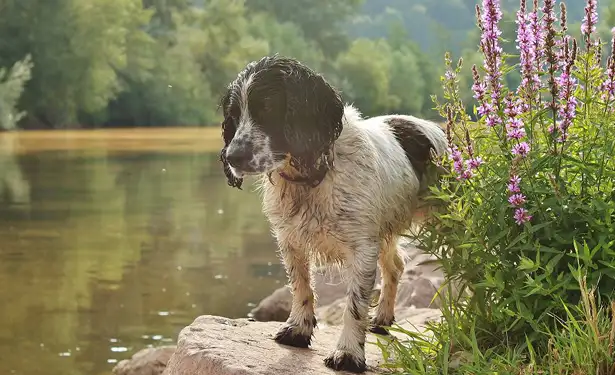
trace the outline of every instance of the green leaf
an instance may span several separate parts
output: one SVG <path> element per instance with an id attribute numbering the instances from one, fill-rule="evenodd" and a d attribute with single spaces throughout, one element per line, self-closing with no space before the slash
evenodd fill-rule
<path id="1" fill-rule="evenodd" d="M 538 269 L 538 267 L 534 261 L 526 257 L 521 257 L 520 259 L 520 263 L 517 268 L 518 269 L 524 271 L 528 271 L 532 272 Z"/>

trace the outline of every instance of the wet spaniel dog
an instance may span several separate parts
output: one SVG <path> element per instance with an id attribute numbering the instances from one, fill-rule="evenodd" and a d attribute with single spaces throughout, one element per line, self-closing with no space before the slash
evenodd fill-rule
<path id="1" fill-rule="evenodd" d="M 398 283 L 405 264 L 397 240 L 411 225 L 423 192 L 433 176 L 433 157 L 443 153 L 447 144 L 445 133 L 437 124 L 407 115 L 385 115 L 365 119 L 354 106 L 344 104 L 339 93 L 320 75 L 296 60 L 275 55 L 248 64 L 229 85 L 220 103 L 224 118 L 222 125 L 224 144 L 220 156 L 229 185 L 240 189 L 245 176 L 260 176 L 259 184 L 263 197 L 263 209 L 269 221 L 288 275 L 293 296 L 292 310 L 288 319 L 274 337 L 278 343 L 298 347 L 309 347 L 316 323 L 314 308 L 316 299 L 311 281 L 312 265 L 316 261 L 344 265 L 348 286 L 343 328 L 335 349 L 325 359 L 325 365 L 332 369 L 359 372 L 366 371 L 365 354 L 366 329 L 380 334 L 394 322 L 394 309 Z M 368 311 L 378 266 L 381 270 L 382 288 L 374 318 L 369 322 Z"/>

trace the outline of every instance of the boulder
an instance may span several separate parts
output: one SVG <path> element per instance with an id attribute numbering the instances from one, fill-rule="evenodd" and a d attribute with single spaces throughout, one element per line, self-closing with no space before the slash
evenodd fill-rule
<path id="1" fill-rule="evenodd" d="M 290 289 L 287 285 L 277 289 L 270 295 L 261 300 L 258 305 L 249 312 L 248 316 L 258 321 L 266 322 L 273 321 L 285 322 L 289 316 L 292 304 L 292 297 Z"/>
<path id="2" fill-rule="evenodd" d="M 412 322 L 429 320 L 431 318 L 441 316 L 440 310 L 429 308 L 417 308 L 413 306 L 401 306 L 397 305 L 395 309 L 395 315 L 396 323 L 402 326 L 406 325 L 408 321 Z M 319 324 L 330 326 L 339 326 L 343 324 L 343 315 L 346 302 L 346 298 L 343 297 L 328 305 L 316 309 L 316 314 Z M 371 315 L 373 316 L 373 311 Z"/>
<path id="3" fill-rule="evenodd" d="M 277 344 L 272 338 L 283 323 L 277 322 L 258 322 L 245 319 L 230 319 L 213 316 L 201 316 L 180 332 L 176 350 L 169 361 L 163 375 L 294 375 L 298 374 L 307 375 L 316 374 L 320 375 L 333 374 L 340 375 L 345 373 L 332 371 L 324 365 L 324 359 L 335 346 L 342 327 L 323 326 L 316 329 L 312 347 L 308 349 L 294 348 Z M 369 369 L 365 374 L 379 374 L 378 367 L 382 362 L 381 352 L 373 343 L 377 338 L 369 333 L 366 348 L 366 356 Z M 406 329 L 413 330 L 422 327 L 427 320 L 440 318 L 439 311 L 434 309 L 424 309 L 430 312 L 412 316 L 404 325 Z"/>
<path id="4" fill-rule="evenodd" d="M 162 347 L 148 348 L 144 349 L 134 354 L 131 358 L 120 361 L 112 370 L 114 375 L 159 375 L 163 374 L 168 362 L 177 347 L 173 346 L 160 346 Z"/>
<path id="5" fill-rule="evenodd" d="M 401 239 L 400 244 L 406 259 L 406 266 L 398 290 L 396 304 L 397 308 L 413 307 L 418 308 L 440 308 L 439 300 L 434 300 L 437 290 L 442 284 L 444 280 L 442 272 L 438 270 L 433 257 L 420 251 L 408 239 Z M 336 268 L 323 268 L 316 273 L 314 278 L 315 290 L 318 297 L 317 306 L 317 316 L 322 318 L 321 314 L 326 311 L 331 314 L 331 308 L 339 308 L 341 299 L 346 295 L 346 283 L 340 270 Z M 290 313 L 292 302 L 292 296 L 289 288 L 285 286 L 275 290 L 272 294 L 264 298 L 248 315 L 258 321 L 286 321 Z M 380 290 L 380 275 L 378 271 L 376 290 Z M 335 313 L 341 316 L 342 310 Z"/>
<path id="6" fill-rule="evenodd" d="M 285 286 L 275 290 L 272 294 L 262 300 L 248 315 L 258 321 L 266 322 L 273 321 L 285 322 L 289 316 L 292 303 L 292 296 L 289 288 Z M 314 273 L 314 285 L 318 300 L 317 302 L 319 306 L 330 304 L 345 294 L 346 286 L 342 279 L 342 274 L 339 269 L 335 268 L 325 269 L 323 268 Z"/>

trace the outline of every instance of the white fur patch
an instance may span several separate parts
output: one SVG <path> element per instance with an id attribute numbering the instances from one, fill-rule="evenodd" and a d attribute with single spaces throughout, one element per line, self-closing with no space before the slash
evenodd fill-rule
<path id="1" fill-rule="evenodd" d="M 268 172 L 276 168 L 281 162 L 276 162 L 276 156 L 271 147 L 271 137 L 256 127 L 254 120 L 250 117 L 248 94 L 249 88 L 253 81 L 253 77 L 249 76 L 245 81 L 240 90 L 240 104 L 241 116 L 234 136 L 227 149 L 227 154 L 232 153 L 234 148 L 247 146 L 248 144 L 251 148 L 251 159 L 248 164 L 249 170 L 243 171 L 229 165 L 231 171 L 236 177 L 241 178 L 248 174 L 259 174 Z"/>

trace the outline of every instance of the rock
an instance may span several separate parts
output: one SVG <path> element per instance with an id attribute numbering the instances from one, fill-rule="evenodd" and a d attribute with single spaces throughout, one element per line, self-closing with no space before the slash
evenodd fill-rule
<path id="1" fill-rule="evenodd" d="M 400 245 L 404 252 L 406 260 L 406 265 L 403 276 L 398 289 L 396 304 L 398 308 L 408 307 L 423 308 L 440 308 L 439 299 L 432 301 L 438 289 L 442 284 L 444 280 L 443 274 L 438 270 L 433 257 L 420 251 L 406 238 L 400 240 Z M 340 308 L 340 299 L 345 297 L 346 289 L 346 284 L 340 271 L 336 268 L 328 270 L 324 268 L 315 275 L 315 289 L 318 297 L 317 306 L 317 316 L 325 316 L 328 321 L 328 315 L 341 316 L 343 311 L 332 312 L 330 308 Z M 270 295 L 264 299 L 250 312 L 249 316 L 258 321 L 286 321 L 290 313 L 292 302 L 292 296 L 289 288 L 285 286 L 276 290 Z M 375 288 L 380 289 L 380 281 Z M 340 321 L 336 317 L 330 321 Z M 376 279 L 380 280 L 379 271 Z"/>
<path id="2" fill-rule="evenodd" d="M 251 310 L 248 316 L 258 321 L 266 322 L 271 321 L 277 321 L 282 322 L 286 321 L 289 316 L 292 303 L 292 295 L 288 285 L 275 290 L 272 294 L 261 300 L 257 306 Z"/>
<path id="3" fill-rule="evenodd" d="M 405 279 L 399 284 L 396 302 L 397 307 L 435 308 L 440 308 L 440 299 L 434 299 L 435 296 L 440 283 L 436 285 L 428 279 L 423 277 L 420 277 L 413 280 L 411 279 Z"/>
<path id="4" fill-rule="evenodd" d="M 408 306 L 396 305 L 395 312 L 396 323 L 403 327 L 407 320 L 408 321 L 415 322 L 415 321 L 424 322 L 433 318 L 439 318 L 441 315 L 440 310 L 431 308 L 419 308 L 412 306 Z M 342 325 L 344 309 L 346 304 L 346 299 L 343 297 L 328 305 L 316 309 L 316 314 L 319 324 L 322 324 L 330 326 L 337 326 Z"/>
<path id="5" fill-rule="evenodd" d="M 342 327 L 320 327 L 316 329 L 312 347 L 308 349 L 302 349 L 279 345 L 272 338 L 283 323 L 277 322 L 251 322 L 245 318 L 235 320 L 212 316 L 201 316 L 180 332 L 176 351 L 168 362 L 164 375 L 305 375 L 346 374 L 328 369 L 324 364 L 324 358 L 334 349 Z M 378 365 L 383 362 L 380 351 L 373 343 L 377 337 L 368 333 L 368 343 L 366 347 L 366 356 L 369 369 L 365 374 L 376 374 Z M 431 315 L 417 313 L 411 318 L 412 324 L 419 326 L 423 325 L 426 317 L 433 318 L 438 310 L 430 309 Z"/>
<path id="6" fill-rule="evenodd" d="M 268 322 L 269 321 L 277 321 L 282 322 L 286 321 L 290 313 L 292 302 L 292 296 L 289 288 L 285 286 L 276 290 L 270 295 L 262 300 L 248 315 L 258 321 Z M 342 281 L 341 272 L 334 267 L 329 270 L 322 269 L 315 273 L 314 278 L 315 288 L 318 300 L 317 302 L 319 306 L 326 305 L 345 295 L 346 289 L 346 284 Z"/>
<path id="7" fill-rule="evenodd" d="M 112 370 L 114 375 L 161 375 L 164 371 L 170 358 L 177 348 L 174 346 L 162 346 L 160 347 L 144 349 L 136 353 L 129 359 L 120 361 Z"/>

